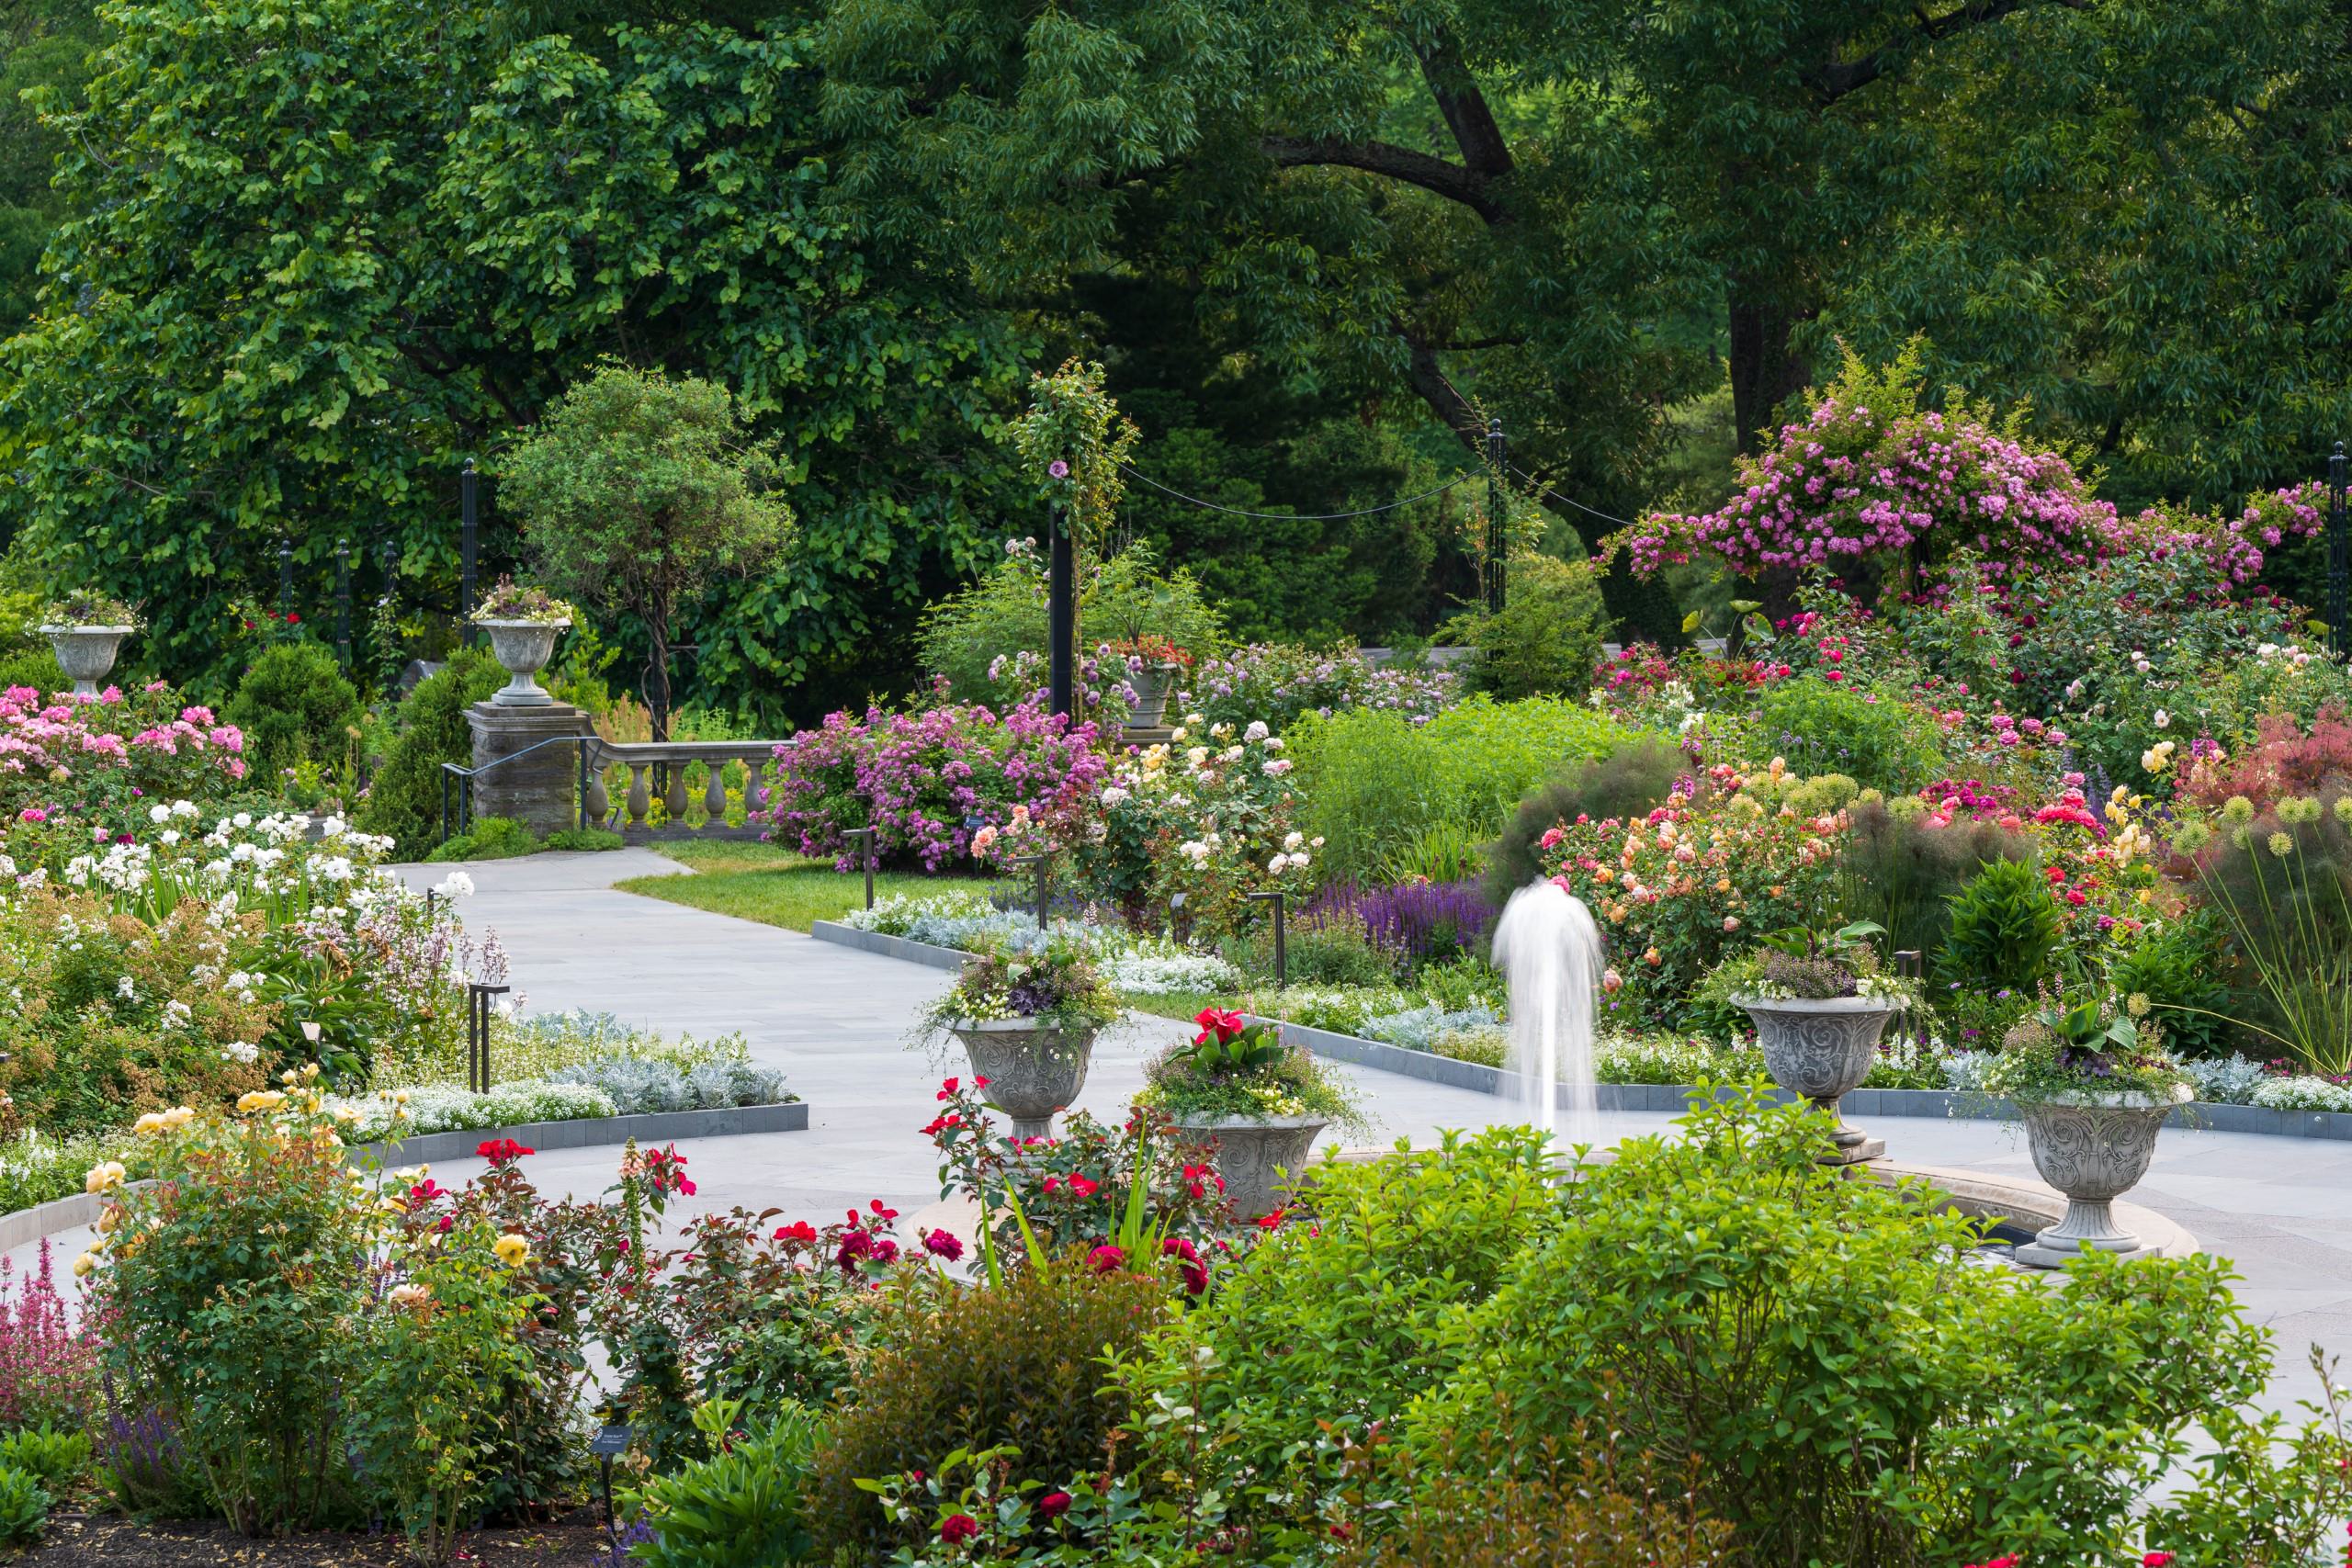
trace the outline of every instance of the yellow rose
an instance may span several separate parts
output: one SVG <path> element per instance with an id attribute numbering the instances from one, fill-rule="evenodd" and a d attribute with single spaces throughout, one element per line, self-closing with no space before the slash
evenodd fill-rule
<path id="1" fill-rule="evenodd" d="M 75 1278 L 85 1278 L 96 1268 L 98 1259 L 96 1254 L 86 1251 L 77 1257 L 72 1267 L 72 1272 Z"/>
<path id="2" fill-rule="evenodd" d="M 107 1161 L 92 1168 L 85 1177 L 85 1191 L 94 1194 L 105 1192 L 121 1184 L 128 1175 L 123 1165 L 116 1161 Z"/>
<path id="3" fill-rule="evenodd" d="M 511 1269 L 520 1268 L 529 1255 L 529 1247 L 526 1238 L 519 1235 L 511 1233 L 501 1236 L 494 1245 L 493 1250 L 500 1262 Z"/>
<path id="4" fill-rule="evenodd" d="M 242 1115 L 274 1111 L 284 1102 L 286 1096 L 281 1092 L 274 1090 L 259 1090 L 249 1092 L 242 1097 L 235 1107 Z"/>

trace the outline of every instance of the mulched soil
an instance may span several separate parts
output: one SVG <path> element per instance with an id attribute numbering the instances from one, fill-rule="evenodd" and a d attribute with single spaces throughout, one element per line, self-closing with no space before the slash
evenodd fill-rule
<path id="1" fill-rule="evenodd" d="M 399 1535 L 310 1534 L 273 1540 L 251 1540 L 215 1522 L 197 1521 L 143 1525 L 111 1517 L 52 1514 L 43 1545 L 16 1562 L 17 1568 L 402 1568 L 410 1562 Z M 548 1526 L 492 1531 L 468 1539 L 463 1547 L 475 1568 L 592 1568 L 611 1562 L 605 1536 L 591 1516 L 583 1514 L 572 1520 Z"/>

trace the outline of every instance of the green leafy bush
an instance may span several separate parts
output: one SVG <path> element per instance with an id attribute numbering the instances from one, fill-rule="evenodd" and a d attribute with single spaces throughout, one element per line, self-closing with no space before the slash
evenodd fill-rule
<path id="1" fill-rule="evenodd" d="M 1284 959 L 1288 983 L 1322 986 L 1387 986 L 1396 981 L 1400 957 L 1375 945 L 1354 910 L 1345 908 L 1293 916 L 1286 931 Z M 1275 969 L 1272 934 L 1270 928 L 1227 940 L 1221 951 L 1227 961 L 1249 976 L 1273 978 Z"/>
<path id="2" fill-rule="evenodd" d="M 72 689 L 72 682 L 64 674 L 51 652 L 44 646 L 39 649 L 19 650 L 0 659 L 0 692 L 14 687 L 29 687 L 47 694 Z"/>
<path id="3" fill-rule="evenodd" d="M 334 764 L 347 758 L 364 715 L 359 695 L 334 656 L 320 644 L 291 640 L 270 647 L 249 667 L 224 711 L 225 719 L 243 731 L 248 763 L 267 780 L 302 761 Z"/>
<path id="4" fill-rule="evenodd" d="M 1618 1434 L 1628 1450 L 1695 1462 L 1700 1506 L 1732 1525 L 1746 1562 L 1974 1562 L 2014 1551 L 2031 1562 L 2119 1562 L 2138 1535 L 2138 1500 L 2174 1461 L 2180 1424 L 2239 1405 L 2263 1391 L 2270 1363 L 2262 1332 L 2243 1321 L 2219 1261 L 2204 1257 L 2123 1264 L 2087 1256 L 2062 1290 L 2019 1289 L 1999 1271 L 1966 1266 L 1972 1223 L 1939 1210 L 1931 1193 L 1844 1179 L 1817 1166 L 1819 1116 L 1767 1103 L 1761 1085 L 1692 1111 L 1674 1135 L 1633 1139 L 1567 1190 L 1568 1218 L 1515 1256 L 1486 1303 L 1445 1320 L 1444 1345 L 1464 1368 L 1408 1413 L 1403 1440 L 1420 1445 L 1476 1426 L 1491 1433 L 1480 1461 L 1518 1473 L 1545 1438 L 1571 1443 L 1582 1424 Z"/>
<path id="5" fill-rule="evenodd" d="M 1321 856 L 1327 874 L 1372 886 L 1419 874 L 1450 881 L 1476 873 L 1484 849 L 1535 784 L 1571 761 L 1609 754 L 1630 739 L 1629 731 L 1577 705 L 1548 696 L 1501 704 L 1484 696 L 1472 698 L 1417 726 L 1395 712 L 1363 708 L 1300 720 L 1286 735 L 1306 805 L 1306 830 L 1326 840 Z M 1445 863 L 1431 863 L 1430 846 L 1446 849 Z"/>
<path id="6" fill-rule="evenodd" d="M 34 1475 L 51 1494 L 66 1494 L 88 1473 L 93 1449 L 87 1434 L 74 1430 L 60 1430 L 45 1421 L 38 1427 L 22 1428 L 0 1438 L 0 1466 Z"/>
<path id="7" fill-rule="evenodd" d="M 1501 833 L 1487 852 L 1485 890 L 1487 901 L 1499 908 L 1512 893 L 1543 874 L 1540 847 L 1543 835 L 1563 821 L 1573 822 L 1581 814 L 1596 819 L 1629 817 L 1650 809 L 1666 799 L 1676 779 L 1690 769 L 1690 761 L 1680 750 L 1656 735 L 1643 734 L 1625 739 L 1602 755 L 1567 766 L 1520 802 Z"/>
<path id="8" fill-rule="evenodd" d="M 1865 692 L 1809 675 L 1781 682 L 1767 690 L 1758 705 L 1758 745 L 1784 758 L 1792 771 L 1804 775 L 1835 773 L 1849 775 L 1861 785 L 1893 793 L 1908 793 L 1936 779 L 1943 770 L 1933 718 L 1888 694 Z"/>
<path id="9" fill-rule="evenodd" d="M 1583 696 L 1611 624 L 1602 604 L 1594 567 L 1525 551 L 1510 562 L 1504 608 L 1498 614 L 1479 610 L 1453 618 L 1441 634 L 1442 640 L 1477 649 L 1469 675 L 1475 689 L 1504 701 L 1540 695 Z"/>
<path id="10" fill-rule="evenodd" d="M 369 833 L 391 835 L 401 858 L 420 858 L 435 847 L 440 835 L 443 762 L 471 763 L 472 743 L 465 709 L 491 695 L 506 679 L 486 647 L 458 649 L 443 668 L 419 684 L 400 705 L 395 717 L 397 732 L 357 813 L 357 825 Z"/>
<path id="11" fill-rule="evenodd" d="M 548 835 L 541 843 L 542 848 L 550 852 L 599 852 L 618 850 L 626 846 L 626 840 L 620 833 L 594 826 L 561 829 Z"/>
<path id="12" fill-rule="evenodd" d="M 492 817 L 475 819 L 465 833 L 454 835 L 423 857 L 426 862 L 444 863 L 512 858 L 534 853 L 545 847 L 526 825 L 509 818 Z"/>
<path id="13" fill-rule="evenodd" d="M 945 677 L 954 699 L 1002 705 L 1021 700 L 1045 683 L 1047 639 L 1046 587 L 1040 552 L 1025 548 L 1012 551 L 975 582 L 929 607 L 917 643 L 924 671 Z M 1088 647 L 1138 635 L 1163 638 L 1197 658 L 1217 653 L 1226 641 L 1220 618 L 1185 567 L 1163 571 L 1150 546 L 1137 542 L 1103 559 L 1085 562 L 1080 585 L 1079 618 L 1081 637 Z"/>
<path id="14" fill-rule="evenodd" d="M 23 1546 L 37 1540 L 45 1530 L 51 1497 L 35 1475 L 12 1466 L 0 1466 L 0 1545 Z"/>
<path id="15" fill-rule="evenodd" d="M 2039 855 L 2032 839 L 1984 819 L 1958 818 L 1942 827 L 1928 827 L 1925 803 L 1907 795 L 1890 800 L 1867 795 L 1848 807 L 1850 829 L 1840 853 L 1840 894 L 1843 912 L 1849 919 L 1871 920 L 1885 928 L 1884 948 L 1890 953 L 1910 950 L 1932 956 L 1943 950 L 1953 898 L 1985 864 L 1997 861 L 2033 862 Z"/>
<path id="16" fill-rule="evenodd" d="M 1190 1406 L 1211 1440 L 1197 1455 L 1186 1422 L 1153 1423 L 1142 1432 L 1147 1472 L 1164 1465 L 1186 1471 L 1199 1486 L 1234 1492 L 1246 1476 L 1279 1492 L 1303 1470 L 1332 1480 L 1338 1455 L 1314 1442 L 1317 1419 L 1357 1433 L 1373 1421 L 1395 1422 L 1417 1395 L 1442 1383 L 1461 1362 L 1467 1348 L 1440 1335 L 1440 1325 L 1488 1295 L 1520 1248 L 1550 1234 L 1559 1212 L 1547 1182 L 1544 1144 L 1527 1127 L 1444 1134 L 1438 1145 L 1360 1164 L 1318 1164 L 1305 1200 L 1314 1224 L 1297 1216 L 1220 1278 L 1216 1292 L 1118 1366 L 1116 1381 L 1138 1411 Z"/>
<path id="17" fill-rule="evenodd" d="M 2199 910 L 2154 926 L 2134 945 L 2116 957 L 2108 967 L 2109 988 L 2120 997 L 2146 996 L 2169 1048 L 2179 1055 L 2214 1056 L 2227 1053 L 2230 991 L 2222 977 L 2226 972 L 2225 934 L 2221 921 L 2211 910 Z"/>
<path id="18" fill-rule="evenodd" d="M 920 1280 L 881 1314 L 851 1403 L 832 1418 L 816 1456 L 811 1497 L 820 1548 L 887 1548 L 894 1536 L 876 1502 L 856 1482 L 938 1468 L 954 1452 L 1011 1443 L 1020 1449 L 1020 1474 L 1054 1486 L 1102 1462 L 1109 1436 L 1129 1417 L 1128 1399 L 1107 1382 L 1100 1359 L 1131 1352 L 1170 1313 L 1170 1288 L 1154 1274 L 1094 1273 L 1084 1260 L 1073 1258 L 1011 1273 L 1001 1286 L 970 1290 Z"/>
<path id="19" fill-rule="evenodd" d="M 1942 974 L 1963 985 L 2030 994 L 2048 974 L 2061 924 L 2045 874 L 2033 861 L 2002 860 L 1989 863 L 1950 899 L 1947 932 L 1939 964 Z"/>
<path id="20" fill-rule="evenodd" d="M 632 1548 L 631 1558 L 662 1568 L 760 1568 L 800 1559 L 811 1544 L 801 1499 L 818 1432 L 816 1420 L 797 1406 L 786 1403 L 760 1429 L 729 1438 L 729 1427 L 741 1406 L 735 1400 L 712 1400 L 696 1409 L 696 1419 L 714 1452 L 653 1482 L 633 1496 L 658 1535 Z"/>

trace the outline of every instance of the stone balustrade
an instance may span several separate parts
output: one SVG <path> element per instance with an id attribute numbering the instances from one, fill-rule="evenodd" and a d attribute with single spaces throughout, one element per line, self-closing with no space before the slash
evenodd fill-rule
<path id="1" fill-rule="evenodd" d="M 742 828 L 728 825 L 726 774 L 729 763 L 741 763 L 745 778 L 743 802 L 753 812 L 763 803 L 775 761 L 774 740 L 682 741 L 616 743 L 595 739 L 590 745 L 586 801 L 588 820 L 637 840 L 658 836 L 758 838 L 763 828 L 756 818 Z M 617 807 L 611 797 L 606 776 L 616 769 L 627 769 L 627 789 Z M 658 829 L 651 820 L 656 787 L 661 787 L 665 819 Z M 689 773 L 700 763 L 704 780 L 698 790 L 689 786 Z M 702 815 L 699 823 L 690 820 L 697 804 Z M 666 788 L 656 781 L 666 773 Z"/>

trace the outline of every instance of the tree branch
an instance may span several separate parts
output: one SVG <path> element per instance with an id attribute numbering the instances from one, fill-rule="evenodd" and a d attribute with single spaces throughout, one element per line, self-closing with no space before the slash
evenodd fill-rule
<path id="1" fill-rule="evenodd" d="M 1920 24 L 1899 39 L 1852 62 L 1831 61 L 1815 70 L 1808 79 L 1825 105 L 1875 81 L 1900 62 L 1909 48 L 1922 41 L 1939 41 L 1977 26 L 1996 21 L 2037 0 L 1970 0 L 1957 9 L 1933 17 L 1921 8 L 1914 9 Z M 2050 3 L 2087 11 L 2092 0 L 2046 0 Z"/>
<path id="2" fill-rule="evenodd" d="M 1416 186 L 1471 209 L 1491 227 L 1509 220 L 1506 212 L 1487 189 L 1487 177 L 1475 170 L 1409 148 L 1378 141 L 1354 143 L 1271 135 L 1261 140 L 1260 148 L 1281 167 L 1335 166 L 1353 168 Z"/>
<path id="3" fill-rule="evenodd" d="M 1463 63 L 1450 33 L 1418 52 L 1423 75 L 1468 169 L 1482 179 L 1499 179 L 1511 174 L 1516 164 L 1489 106 L 1468 69 Z"/>

